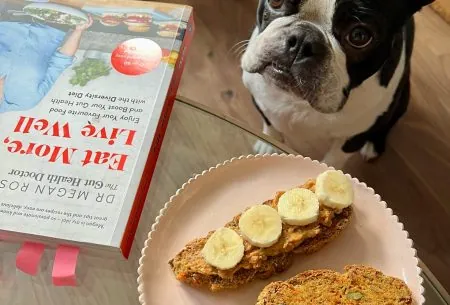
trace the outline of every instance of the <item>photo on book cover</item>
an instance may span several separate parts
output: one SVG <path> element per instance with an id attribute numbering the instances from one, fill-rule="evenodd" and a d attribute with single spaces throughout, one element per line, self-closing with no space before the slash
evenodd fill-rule
<path id="1" fill-rule="evenodd" d="M 136 191 L 169 88 L 186 32 L 190 13 L 185 11 L 185 7 L 155 3 L 117 1 L 105 6 L 104 2 L 89 1 L 89 5 L 70 6 L 63 1 L 35 2 L 19 0 L 2 0 L 0 5 L 0 156 L 4 162 L 0 163 L 0 232 L 12 232 L 98 244 L 117 244 L 126 225 Z"/>

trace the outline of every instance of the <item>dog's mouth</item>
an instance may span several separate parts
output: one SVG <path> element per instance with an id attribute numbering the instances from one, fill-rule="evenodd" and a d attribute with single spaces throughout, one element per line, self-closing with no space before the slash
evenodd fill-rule
<path id="1" fill-rule="evenodd" d="M 266 72 L 271 72 L 275 73 L 279 75 L 287 75 L 291 73 L 290 68 L 285 65 L 278 63 L 280 62 L 274 61 L 268 61 L 270 62 L 266 62 L 262 63 L 253 69 L 248 72 L 252 73 L 256 73 L 263 74 Z"/>
<path id="2" fill-rule="evenodd" d="M 290 88 L 295 82 L 295 78 L 292 73 L 291 68 L 276 61 L 272 61 L 264 64 L 259 67 L 255 72 L 260 74 L 264 77 L 269 79 L 273 82 L 279 87 L 286 89 Z"/>
<path id="3" fill-rule="evenodd" d="M 266 69 L 268 69 L 274 73 L 278 75 L 286 75 L 286 76 L 291 74 L 290 69 L 290 68 L 277 62 L 272 62 L 266 66 Z"/>
<path id="4" fill-rule="evenodd" d="M 296 75 L 293 68 L 276 61 L 271 61 L 261 65 L 252 73 L 259 73 L 270 82 L 279 88 L 285 91 L 290 92 L 296 96 L 307 101 L 316 111 L 323 113 L 334 113 L 340 111 L 343 107 L 348 97 L 348 90 L 344 90 L 342 100 L 339 106 L 337 109 L 320 107 L 318 101 L 317 89 L 321 86 L 315 82 L 319 81 L 314 75 L 310 75 L 309 81 L 301 81 Z"/>

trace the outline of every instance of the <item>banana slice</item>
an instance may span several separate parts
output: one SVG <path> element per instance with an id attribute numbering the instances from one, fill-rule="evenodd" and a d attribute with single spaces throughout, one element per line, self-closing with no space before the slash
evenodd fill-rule
<path id="1" fill-rule="evenodd" d="M 243 239 L 234 230 L 224 227 L 218 229 L 210 236 L 201 252 L 203 257 L 207 263 L 221 270 L 230 269 L 234 267 L 240 262 L 244 255 L 244 246 Z"/>
<path id="2" fill-rule="evenodd" d="M 354 197 L 353 185 L 350 180 L 346 177 L 342 171 L 333 170 L 329 170 L 320 174 L 316 179 L 315 192 L 318 197 L 320 202 L 329 207 L 337 209 L 341 209 L 345 208 L 349 206 L 353 203 Z"/>
<path id="3" fill-rule="evenodd" d="M 284 222 L 291 225 L 307 225 L 316 221 L 317 221 L 319 214 L 319 202 L 317 196 L 311 191 L 307 189 L 301 188 L 295 188 L 286 192 L 279 198 L 278 205 L 278 212 Z"/>
<path id="4" fill-rule="evenodd" d="M 244 212 L 241 216 L 239 222 L 239 228 L 241 233 L 246 240 L 253 245 L 259 247 L 269 247 L 276 243 L 281 235 L 282 229 L 282 222 L 280 217 L 276 210 L 269 206 L 265 205 L 256 205 Z"/>

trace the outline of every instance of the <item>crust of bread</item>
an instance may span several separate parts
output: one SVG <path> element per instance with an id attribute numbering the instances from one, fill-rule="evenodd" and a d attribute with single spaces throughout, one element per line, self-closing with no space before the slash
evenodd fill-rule
<path id="1" fill-rule="evenodd" d="M 407 305 L 412 304 L 412 296 L 411 292 L 407 286 L 402 280 L 389 276 L 385 275 L 380 271 L 368 266 L 358 265 L 345 266 L 344 273 L 340 273 L 330 270 L 312 270 L 301 273 L 286 281 L 281 281 L 273 282 L 265 287 L 259 295 L 256 305 L 292 305 L 296 304 L 309 305 L 321 304 L 328 305 L 335 304 L 348 305 L 352 304 L 365 305 L 373 304 L 382 305 Z"/>

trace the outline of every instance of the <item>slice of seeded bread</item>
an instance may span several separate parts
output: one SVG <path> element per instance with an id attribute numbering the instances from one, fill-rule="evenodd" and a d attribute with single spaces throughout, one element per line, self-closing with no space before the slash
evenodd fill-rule
<path id="1" fill-rule="evenodd" d="M 280 281 L 274 282 L 266 286 L 259 296 L 256 305 L 314 305 L 318 304 L 325 305 L 333 305 L 337 304 L 344 305 L 405 305 L 412 304 L 412 296 L 410 290 L 402 280 L 386 275 L 376 269 L 366 266 L 352 265 L 345 267 L 345 273 L 340 273 L 329 270 L 312 270 L 301 273 L 294 277 L 284 282 Z"/>
<path id="2" fill-rule="evenodd" d="M 318 251 L 329 242 L 336 238 L 349 224 L 353 208 L 349 207 L 342 210 L 341 214 L 336 214 L 330 226 L 321 226 L 321 230 L 319 234 L 312 238 L 308 238 L 290 252 L 281 254 L 274 256 L 268 256 L 266 260 L 257 267 L 247 265 L 230 275 L 222 274 L 215 268 L 207 265 L 202 258 L 201 251 L 206 242 L 208 237 L 196 239 L 187 244 L 184 249 L 175 256 L 169 263 L 177 279 L 192 286 L 200 288 L 206 288 L 212 291 L 218 291 L 226 289 L 234 289 L 239 287 L 256 279 L 266 279 L 277 273 L 283 272 L 289 268 L 292 263 L 295 254 L 309 254 Z M 236 218 L 225 226 L 229 227 L 237 227 L 238 218 Z M 263 204 L 271 204 L 270 200 Z"/>

